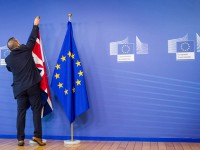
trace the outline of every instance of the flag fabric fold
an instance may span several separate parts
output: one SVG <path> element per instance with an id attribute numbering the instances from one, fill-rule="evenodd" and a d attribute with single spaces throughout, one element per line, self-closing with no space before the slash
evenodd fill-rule
<path id="1" fill-rule="evenodd" d="M 40 83 L 41 95 L 42 104 L 42 108 L 41 117 L 43 117 L 47 115 L 53 111 L 52 102 L 50 98 L 50 92 L 48 82 L 46 67 L 44 56 L 43 52 L 41 39 L 40 36 L 40 32 L 38 32 L 38 39 L 37 37 L 35 45 L 32 52 L 32 53 L 36 66 L 40 72 L 42 79 Z"/>
<path id="2" fill-rule="evenodd" d="M 54 93 L 64 109 L 64 111 L 70 123 L 74 122 L 75 119 L 81 114 L 89 109 L 89 105 L 88 100 L 86 88 L 84 77 L 84 73 L 83 71 L 82 64 L 78 55 L 77 47 L 76 46 L 73 35 L 73 31 L 71 22 L 68 22 L 68 25 L 67 32 L 65 36 L 61 50 L 56 64 L 52 78 L 51 87 Z"/>

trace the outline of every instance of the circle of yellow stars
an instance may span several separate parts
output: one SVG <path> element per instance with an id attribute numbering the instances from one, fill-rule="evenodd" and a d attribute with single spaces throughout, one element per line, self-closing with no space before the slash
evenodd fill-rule
<path id="1" fill-rule="evenodd" d="M 190 49 L 190 44 L 186 42 L 182 42 L 184 43 L 181 43 L 181 50 L 186 52 L 187 51 Z"/>
<path id="2" fill-rule="evenodd" d="M 69 50 L 67 54 L 67 56 L 66 56 L 62 55 L 60 59 L 61 59 L 62 62 L 66 61 L 68 55 L 69 58 L 74 59 L 75 59 L 75 54 L 74 54 Z M 59 82 L 57 86 L 58 86 L 59 89 L 65 88 L 64 87 L 63 83 Z M 59 79 L 63 77 L 60 77 L 60 74 L 56 72 L 54 76 L 56 78 L 54 79 Z M 56 64 L 55 69 L 56 67 L 56 70 L 62 69 L 61 66 L 61 64 Z M 77 86 L 81 85 L 81 80 L 77 79 L 75 82 Z M 77 60 L 75 64 L 76 64 L 77 67 L 80 67 L 81 66 L 81 62 Z M 83 71 L 81 70 L 79 70 L 78 75 L 79 77 L 83 76 Z M 64 89 L 64 94 L 67 95 L 69 94 L 69 90 L 68 89 Z M 71 90 L 73 94 L 74 93 L 75 93 L 76 90 L 74 86 Z"/>

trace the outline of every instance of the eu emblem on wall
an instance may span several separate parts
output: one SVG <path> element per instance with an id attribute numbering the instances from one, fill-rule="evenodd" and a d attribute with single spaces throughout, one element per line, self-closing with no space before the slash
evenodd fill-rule
<path id="1" fill-rule="evenodd" d="M 0 57 L 1 61 L 0 59 L 0 65 L 6 65 L 5 60 L 5 58 L 9 55 L 10 51 L 7 47 L 8 46 L 3 46 L 1 47 L 0 48 Z"/>
<path id="2" fill-rule="evenodd" d="M 124 44 L 118 44 L 118 52 L 117 59 L 119 62 L 122 61 L 134 61 L 134 44 L 132 43 L 126 43 Z"/>
<path id="3" fill-rule="evenodd" d="M 177 47 L 176 60 L 188 60 L 195 59 L 194 44 L 194 42 L 192 41 L 180 41 L 182 42 L 177 42 Z"/>

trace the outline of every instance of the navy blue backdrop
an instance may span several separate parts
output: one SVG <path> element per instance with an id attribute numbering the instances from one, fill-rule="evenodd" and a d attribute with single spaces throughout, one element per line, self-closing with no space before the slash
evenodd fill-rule
<path id="1" fill-rule="evenodd" d="M 199 69 L 200 61 L 200 55 L 198 51 L 199 42 L 197 37 L 200 33 L 200 0 L 122 0 L 103 0 L 99 1 L 83 0 L 79 1 L 67 0 L 45 0 L 41 1 L 35 0 L 30 1 L 22 0 L 15 1 L 9 0 L 6 1 L 0 0 L 0 47 L 5 46 L 8 38 L 13 36 L 19 39 L 20 43 L 26 43 L 28 37 L 30 33 L 35 16 L 40 15 L 41 17 L 40 31 L 43 43 L 43 48 L 47 61 L 50 81 L 64 38 L 67 29 L 68 13 L 73 13 L 72 22 L 75 40 L 84 71 L 90 106 L 89 111 L 78 118 L 75 123 L 75 136 L 78 138 L 89 139 L 136 139 L 155 139 L 160 138 L 200 140 L 200 73 Z M 11 86 L 12 82 L 12 75 L 6 70 L 5 65 L 0 65 L 0 137 L 15 137 L 16 131 L 16 102 L 13 97 Z M 70 134 L 70 126 L 68 121 L 58 100 L 55 99 L 52 92 L 53 107 L 55 111 L 43 119 L 43 137 L 59 139 L 68 137 Z M 136 35 L 143 42 L 148 44 L 148 54 L 137 54 L 134 47 L 134 61 L 129 61 L 123 62 L 117 60 L 118 55 L 110 55 L 111 43 L 123 40 L 128 37 L 128 43 L 132 43 L 136 44 Z M 184 60 L 176 60 L 177 53 L 169 53 L 168 40 L 182 38 L 186 35 L 188 40 L 193 41 L 195 58 Z M 31 137 L 33 131 L 32 116 L 30 109 L 27 114 L 26 131 L 27 137 Z"/>

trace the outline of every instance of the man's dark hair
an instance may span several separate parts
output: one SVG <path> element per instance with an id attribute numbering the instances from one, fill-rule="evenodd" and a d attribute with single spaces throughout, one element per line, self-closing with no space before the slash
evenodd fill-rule
<path id="1" fill-rule="evenodd" d="M 16 47 L 17 49 L 17 44 L 18 44 L 16 39 L 13 37 L 9 38 L 9 39 L 7 43 L 7 47 L 11 50 L 15 49 Z"/>

